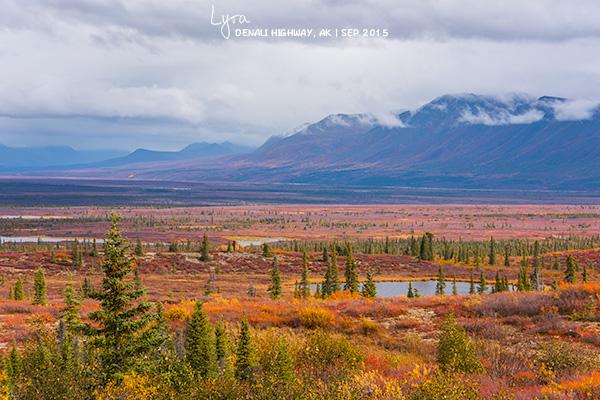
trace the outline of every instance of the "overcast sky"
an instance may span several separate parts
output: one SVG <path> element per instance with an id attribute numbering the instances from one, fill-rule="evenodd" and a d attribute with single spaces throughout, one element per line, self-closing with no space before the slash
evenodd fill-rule
<path id="1" fill-rule="evenodd" d="M 536 96 L 550 95 L 589 100 L 600 99 L 600 3 L 596 0 L 358 0 L 234 0 L 0 0 L 0 143 L 11 146 L 65 144 L 78 148 L 178 149 L 194 141 L 228 141 L 259 146 L 267 137 L 332 113 L 371 112 L 383 118 L 393 111 L 414 108 L 442 94 L 468 92 L 487 94 L 526 93 Z M 234 28 L 260 29 L 283 28 L 315 29 L 356 28 L 388 29 L 388 38 L 234 38 Z M 214 2 L 214 21 L 221 21 L 222 15 L 243 14 L 249 24 L 231 24 L 231 38 L 224 39 L 219 26 L 211 25 L 211 9 Z"/>

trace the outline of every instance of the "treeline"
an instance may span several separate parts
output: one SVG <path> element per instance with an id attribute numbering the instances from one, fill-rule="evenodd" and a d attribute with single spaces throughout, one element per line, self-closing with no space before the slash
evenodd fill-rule
<path id="1" fill-rule="evenodd" d="M 536 243 L 541 254 L 571 250 L 578 250 L 600 248 L 600 235 L 586 237 L 574 236 L 562 238 L 556 238 L 552 237 L 537 241 L 528 239 L 476 240 L 452 240 L 434 237 L 431 233 L 427 232 L 421 236 L 413 236 L 406 238 L 365 239 L 354 239 L 350 241 L 355 252 L 365 254 L 397 254 L 408 255 L 425 259 L 434 259 L 453 260 L 457 262 L 477 264 L 485 264 L 489 262 L 490 251 L 494 253 L 495 262 L 502 257 L 530 257 L 534 254 Z M 313 252 L 321 252 L 334 246 L 338 255 L 346 256 L 346 242 L 328 241 L 284 241 L 270 244 L 274 248 L 298 252 L 304 251 Z"/>

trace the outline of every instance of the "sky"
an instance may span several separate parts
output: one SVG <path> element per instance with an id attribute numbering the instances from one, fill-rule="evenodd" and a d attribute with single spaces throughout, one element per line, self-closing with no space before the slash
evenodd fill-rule
<path id="1" fill-rule="evenodd" d="M 17 146 L 68 145 L 81 149 L 113 149 L 130 150 L 140 147 L 173 151 L 195 141 L 230 142 L 258 146 L 271 136 L 334 113 L 372 113 L 382 121 L 388 121 L 400 110 L 413 109 L 443 94 L 457 93 L 553 95 L 587 102 L 600 100 L 600 2 L 593 0 L 363 0 L 168 0 L 0 0 L 0 144 Z M 316 37 L 237 37 L 235 29 L 312 29 Z M 336 30 L 360 33 L 351 37 L 322 37 L 322 29 Z"/>

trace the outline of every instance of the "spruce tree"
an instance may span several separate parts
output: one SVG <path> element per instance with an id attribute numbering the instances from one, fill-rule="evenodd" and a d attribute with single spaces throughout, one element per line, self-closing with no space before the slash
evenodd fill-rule
<path id="1" fill-rule="evenodd" d="M 72 264 L 74 268 L 78 269 L 82 267 L 83 265 L 83 261 L 82 252 L 80 251 L 80 247 L 79 243 L 77 239 L 75 239 L 72 249 Z"/>
<path id="2" fill-rule="evenodd" d="M 443 295 L 445 294 L 445 290 L 446 284 L 444 270 L 442 265 L 440 265 L 438 271 L 438 275 L 435 294 L 438 295 Z"/>
<path id="3" fill-rule="evenodd" d="M 138 238 L 136 242 L 136 245 L 134 251 L 135 256 L 141 257 L 144 256 L 144 252 L 142 243 L 140 239 Z"/>
<path id="4" fill-rule="evenodd" d="M 201 247 L 201 252 L 200 261 L 206 262 L 211 260 L 210 259 L 209 248 L 209 244 L 208 239 L 206 234 L 204 234 Z"/>
<path id="5" fill-rule="evenodd" d="M 252 358 L 253 352 L 248 321 L 245 319 L 241 321 L 241 325 L 236 352 L 235 367 L 235 375 L 238 380 L 248 380 L 252 374 Z"/>
<path id="6" fill-rule="evenodd" d="M 308 256 L 305 251 L 303 254 L 303 265 L 302 269 L 301 280 L 299 284 L 299 297 L 304 299 L 310 297 L 309 271 L 308 266 L 309 268 Z"/>
<path id="7" fill-rule="evenodd" d="M 34 297 L 32 303 L 35 305 L 47 305 L 47 291 L 44 273 L 42 269 L 38 268 L 35 273 L 34 284 Z"/>
<path id="8" fill-rule="evenodd" d="M 322 256 L 322 260 L 324 263 L 328 263 L 329 262 L 329 258 L 328 254 L 327 249 L 325 246 L 323 249 Z"/>
<path id="9" fill-rule="evenodd" d="M 24 300 L 25 296 L 24 292 L 24 288 L 22 278 L 19 276 L 16 281 L 13 292 L 13 296 L 12 296 L 14 300 L 20 300 L 18 301 Z"/>
<path id="10" fill-rule="evenodd" d="M 132 283 L 128 283 L 126 279 L 131 271 L 131 260 L 127 255 L 129 251 L 126 240 L 122 236 L 117 227 L 119 217 L 112 213 L 111 218 L 111 228 L 108 232 L 104 243 L 105 259 L 102 265 L 104 276 L 101 290 L 93 293 L 91 297 L 100 302 L 101 309 L 88 314 L 92 323 L 85 326 L 92 337 L 90 343 L 99 350 L 100 365 L 105 379 L 110 379 L 118 377 L 127 372 L 141 359 L 160 345 L 155 338 L 148 335 L 152 330 L 147 329 L 150 323 L 154 321 L 155 315 L 149 312 L 151 307 L 149 303 L 137 300 L 143 295 L 143 290 L 135 290 Z"/>
<path id="11" fill-rule="evenodd" d="M 495 283 L 493 288 L 493 292 L 496 293 L 503 291 L 503 283 L 498 270 L 497 272 L 496 270 L 495 279 Z"/>
<path id="12" fill-rule="evenodd" d="M 506 245 L 505 248 L 504 262 L 504 266 L 510 267 L 510 249 L 509 245 Z"/>
<path id="13" fill-rule="evenodd" d="M 65 324 L 66 331 L 72 334 L 80 331 L 82 327 L 79 311 L 80 301 L 75 297 L 75 292 L 73 288 L 73 284 L 69 276 L 69 279 L 63 293 L 65 307 L 61 311 L 61 317 Z"/>
<path id="14" fill-rule="evenodd" d="M 489 254 L 488 256 L 489 260 L 488 260 L 490 265 L 495 265 L 496 263 L 496 256 L 495 241 L 493 237 L 491 237 L 489 247 Z"/>
<path id="15" fill-rule="evenodd" d="M 409 298 L 414 298 L 415 296 L 412 286 L 412 282 L 409 282 L 407 294 L 408 299 Z"/>
<path id="16" fill-rule="evenodd" d="M 91 298 L 91 297 L 94 292 L 95 291 L 89 278 L 86 276 L 83 281 L 81 291 L 84 298 Z"/>
<path id="17" fill-rule="evenodd" d="M 185 333 L 185 347 L 186 359 L 194 372 L 204 378 L 212 376 L 216 370 L 216 358 L 213 328 L 208 318 L 202 309 L 202 302 L 196 302 L 193 313 L 187 323 Z"/>
<path id="18" fill-rule="evenodd" d="M 564 281 L 567 283 L 575 283 L 576 281 L 576 271 L 578 270 L 578 266 L 576 261 L 572 255 L 568 255 L 566 262 L 566 268 L 564 274 Z"/>
<path id="19" fill-rule="evenodd" d="M 419 252 L 419 258 L 422 260 L 433 261 L 434 257 L 433 252 L 433 235 L 429 232 L 425 232 L 421 239 L 420 247 Z"/>
<path id="20" fill-rule="evenodd" d="M 456 274 L 454 274 L 452 284 L 452 293 L 453 295 L 457 295 L 458 294 L 456 278 Z"/>
<path id="21" fill-rule="evenodd" d="M 321 289 L 323 297 L 325 298 L 330 296 L 334 293 L 339 291 L 340 287 L 338 275 L 337 254 L 335 247 L 335 245 L 332 245 L 331 250 L 331 254 L 329 260 L 328 267 L 326 271 L 323 284 Z"/>
<path id="22" fill-rule="evenodd" d="M 371 271 L 367 271 L 367 279 L 365 283 L 364 283 L 362 287 L 361 294 L 363 297 L 370 298 L 374 298 L 376 295 L 377 291 L 375 283 L 373 281 L 373 277 Z"/>
<path id="23" fill-rule="evenodd" d="M 228 348 L 229 344 L 228 342 L 227 333 L 223 322 L 219 322 L 215 329 L 215 351 L 218 368 L 220 373 L 222 373 L 227 370 L 227 366 Z"/>
<path id="24" fill-rule="evenodd" d="M 356 269 L 356 263 L 353 256 L 352 252 L 352 248 L 349 242 L 347 245 L 347 251 L 345 263 L 345 283 L 344 290 L 349 292 L 353 294 L 358 292 L 359 288 L 359 284 Z"/>
<path id="25" fill-rule="evenodd" d="M 557 271 L 560 270 L 560 265 L 559 260 L 557 256 L 554 256 L 554 261 L 552 267 L 552 269 Z"/>
<path id="26" fill-rule="evenodd" d="M 487 286 L 485 275 L 483 271 L 480 274 L 480 279 L 479 284 L 477 290 L 479 294 L 482 294 L 486 292 Z"/>
<path id="27" fill-rule="evenodd" d="M 582 281 L 583 283 L 587 283 L 588 282 L 588 278 L 587 265 L 585 264 L 583 265 L 582 274 Z"/>
<path id="28" fill-rule="evenodd" d="M 280 270 L 278 264 L 277 258 L 275 257 L 272 262 L 271 277 L 271 284 L 267 290 L 270 294 L 272 299 L 276 299 L 282 297 L 281 277 Z"/>
<path id="29" fill-rule="evenodd" d="M 266 258 L 271 257 L 272 255 L 272 251 L 271 253 L 270 247 L 268 243 L 263 243 L 262 248 L 262 256 Z"/>
<path id="30" fill-rule="evenodd" d="M 470 278 L 470 283 L 469 290 L 469 294 L 475 294 L 475 287 L 473 271 L 471 269 Z"/>

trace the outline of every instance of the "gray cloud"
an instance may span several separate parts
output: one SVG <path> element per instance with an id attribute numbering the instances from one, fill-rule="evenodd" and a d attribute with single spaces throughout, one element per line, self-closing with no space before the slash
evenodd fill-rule
<path id="1" fill-rule="evenodd" d="M 138 147 L 175 148 L 196 140 L 227 140 L 258 145 L 268 136 L 333 113 L 369 113 L 388 124 L 396 124 L 392 112 L 416 107 L 443 93 L 470 92 L 491 94 L 517 92 L 585 99 L 565 106 L 564 117 L 586 117 L 593 99 L 600 99 L 600 26 L 597 22 L 600 6 L 596 1 L 510 0 L 461 0 L 269 1 L 215 0 L 217 13 L 245 13 L 255 27 L 369 27 L 390 29 L 391 38 L 374 40 L 289 40 L 233 39 L 226 42 L 209 22 L 211 2 L 188 0 L 0 0 L 0 116 L 0 143 L 15 145 L 35 143 L 77 143 L 76 147 Z"/>

